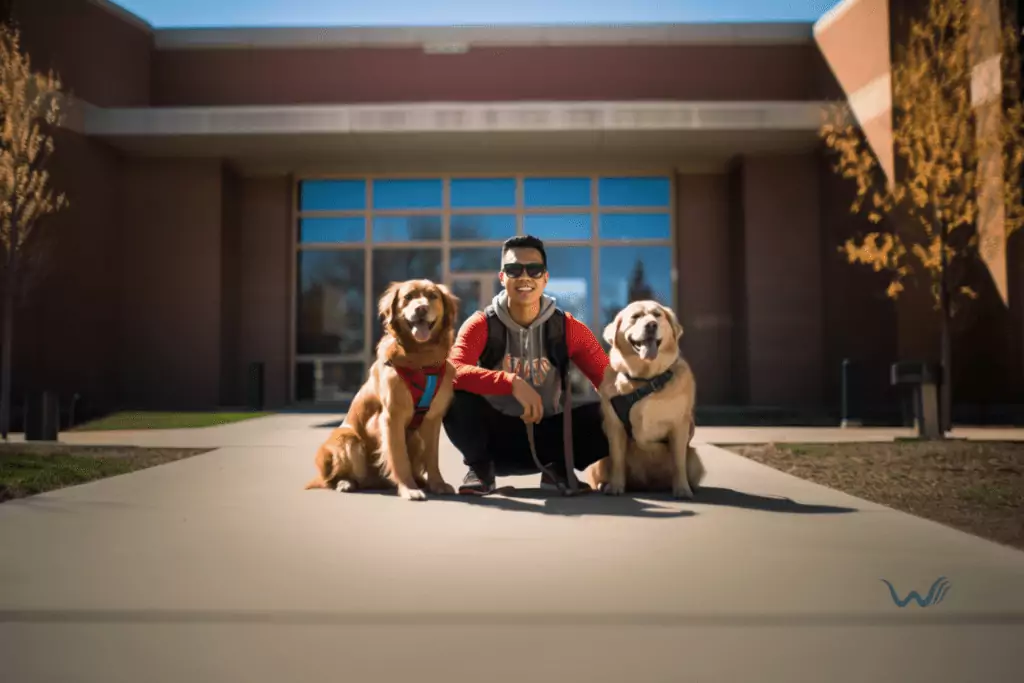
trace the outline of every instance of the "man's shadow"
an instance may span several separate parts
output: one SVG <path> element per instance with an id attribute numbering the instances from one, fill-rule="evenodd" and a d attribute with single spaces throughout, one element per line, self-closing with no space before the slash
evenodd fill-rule
<path id="1" fill-rule="evenodd" d="M 503 487 L 490 496 L 448 496 L 436 499 L 512 511 L 567 516 L 593 515 L 635 517 L 651 519 L 665 519 L 696 516 L 697 512 L 687 509 L 681 510 L 673 506 L 680 503 L 691 505 L 714 505 L 789 514 L 841 514 L 855 512 L 856 508 L 798 503 L 789 498 L 764 496 L 746 493 L 723 487 L 702 487 L 696 490 L 693 500 L 677 501 L 667 494 L 642 494 L 619 496 L 608 496 L 598 492 L 592 492 L 575 496 L 567 496 L 534 488 L 522 489 Z M 541 504 L 526 501 L 539 500 Z"/>

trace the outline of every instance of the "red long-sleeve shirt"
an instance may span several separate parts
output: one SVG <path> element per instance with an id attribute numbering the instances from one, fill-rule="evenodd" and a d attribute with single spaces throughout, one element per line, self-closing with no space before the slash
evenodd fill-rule
<path id="1" fill-rule="evenodd" d="M 502 370 L 491 370 L 476 366 L 486 345 L 488 334 L 487 316 L 482 312 L 477 312 L 468 318 L 460 330 L 448 358 L 457 370 L 453 388 L 481 395 L 507 395 L 512 393 L 512 383 L 516 375 Z M 597 389 L 600 384 L 609 361 L 607 355 L 593 333 L 586 325 L 569 314 L 565 313 L 567 351 L 570 359 Z"/>

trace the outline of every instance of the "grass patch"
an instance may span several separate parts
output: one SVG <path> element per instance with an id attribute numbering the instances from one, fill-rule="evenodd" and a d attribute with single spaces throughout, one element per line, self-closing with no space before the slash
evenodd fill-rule
<path id="1" fill-rule="evenodd" d="M 40 446 L 21 444 L 5 444 L 0 447 L 0 502 L 24 497 L 152 467 L 206 452 L 211 449 L 66 446 Z"/>
<path id="2" fill-rule="evenodd" d="M 96 420 L 76 426 L 70 431 L 140 430 L 200 428 L 227 424 L 270 415 L 270 412 L 160 412 L 126 411 L 112 414 Z"/>
<path id="3" fill-rule="evenodd" d="M 914 441 L 826 444 L 780 444 L 728 446 L 729 450 L 787 473 L 834 488 L 855 496 L 922 517 L 1004 544 L 1024 549 L 1024 451 L 1024 442 L 991 442 L 950 440 L 932 442 Z"/>

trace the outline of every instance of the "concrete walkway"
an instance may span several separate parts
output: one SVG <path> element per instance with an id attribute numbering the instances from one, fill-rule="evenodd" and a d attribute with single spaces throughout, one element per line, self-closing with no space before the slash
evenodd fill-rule
<path id="1" fill-rule="evenodd" d="M 868 681 L 1024 681 L 1024 553 L 788 476 L 708 444 L 698 446 L 710 471 L 705 489 L 693 503 L 654 498 L 546 498 L 535 491 L 536 477 L 501 480 L 521 488 L 506 496 L 409 502 L 393 496 L 301 490 L 313 473 L 312 452 L 328 431 L 331 417 L 282 415 L 216 428 L 159 432 L 67 434 L 67 442 L 218 447 L 211 454 L 0 506 L 0 680 L 22 683 L 38 681 L 129 682 L 270 681 L 512 680 L 571 681 Z M 902 598 L 913 588 L 923 595 L 943 575 L 951 587 L 942 603 L 896 607 L 882 578 L 891 581 Z M 442 470 L 453 485 L 463 474 L 458 456 L 445 441 Z"/>

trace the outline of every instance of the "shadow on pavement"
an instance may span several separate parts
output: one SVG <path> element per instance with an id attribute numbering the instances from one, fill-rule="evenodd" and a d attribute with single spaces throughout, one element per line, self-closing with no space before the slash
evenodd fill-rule
<path id="1" fill-rule="evenodd" d="M 498 490 L 495 495 L 483 497 L 471 496 L 453 496 L 436 499 L 452 502 L 511 511 L 566 516 L 580 516 L 589 515 L 635 517 L 651 519 L 673 519 L 696 516 L 695 512 L 656 504 L 651 501 L 625 496 L 612 498 L 595 492 L 575 497 L 566 497 L 538 489 L 503 489 Z M 540 504 L 528 502 L 530 500 L 540 500 Z M 502 494 L 513 496 L 505 498 Z"/>
<path id="2" fill-rule="evenodd" d="M 855 512 L 855 508 L 800 503 L 788 498 L 756 495 L 719 487 L 703 487 L 697 491 L 692 501 L 677 501 L 667 494 L 645 494 L 641 496 L 612 497 L 597 493 L 568 498 L 538 489 L 499 489 L 497 493 L 509 496 L 498 495 L 483 497 L 464 496 L 446 497 L 443 500 L 508 510 L 568 516 L 587 515 L 626 516 L 648 518 L 673 518 L 694 516 L 697 512 L 670 507 L 678 504 L 695 505 L 713 505 L 791 514 L 839 514 Z M 542 500 L 542 505 L 523 501 Z"/>
<path id="3" fill-rule="evenodd" d="M 702 487 L 695 494 L 692 504 L 716 505 L 771 512 L 798 514 L 838 514 L 856 512 L 857 508 L 799 503 L 789 498 L 766 496 L 746 493 L 727 488 L 715 487 Z"/>

